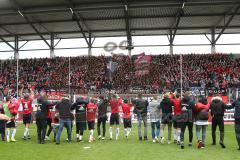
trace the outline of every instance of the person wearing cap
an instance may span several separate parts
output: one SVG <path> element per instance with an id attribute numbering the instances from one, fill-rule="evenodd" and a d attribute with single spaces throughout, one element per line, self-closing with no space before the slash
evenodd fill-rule
<path id="1" fill-rule="evenodd" d="M 77 142 L 82 142 L 83 136 L 84 131 L 87 129 L 87 119 L 86 115 L 88 100 L 84 100 L 84 98 L 83 97 L 79 97 L 75 100 L 77 101 L 71 106 L 71 110 L 75 110 L 75 114 L 76 134 Z"/>
<path id="2" fill-rule="evenodd" d="M 46 93 L 43 91 L 40 92 L 40 96 L 37 100 L 38 105 L 36 114 L 36 118 L 37 132 L 38 142 L 39 144 L 43 144 L 47 142 L 45 140 L 47 125 L 47 114 L 48 108 L 52 108 L 56 103 L 53 103 L 47 100 Z"/>
<path id="3" fill-rule="evenodd" d="M 72 127 L 73 114 L 71 112 L 71 108 L 72 104 L 69 98 L 64 96 L 60 102 L 56 104 L 56 110 L 59 112 L 59 116 L 60 124 L 56 138 L 56 143 L 57 145 L 60 144 L 60 140 L 61 134 L 63 130 L 64 126 L 65 127 L 67 128 L 68 142 L 71 143 L 72 141 Z"/>
<path id="4" fill-rule="evenodd" d="M 162 122 L 161 133 L 160 137 L 161 139 L 161 143 L 164 143 L 164 130 L 167 125 L 168 127 L 168 144 L 172 143 L 171 142 L 171 136 L 172 126 L 173 114 L 172 116 L 173 109 L 172 109 L 174 105 L 172 101 L 170 100 L 169 95 L 170 94 L 165 94 L 163 99 L 160 104 L 160 108 L 162 112 L 162 119 L 161 124 Z"/>
<path id="5" fill-rule="evenodd" d="M 100 96 L 99 98 L 99 102 L 97 103 L 98 107 L 98 116 L 97 125 L 98 135 L 98 139 L 106 140 L 105 139 L 106 129 L 107 113 L 108 103 L 109 103 L 108 99 L 103 97 L 104 96 Z M 101 124 L 102 126 L 102 137 L 101 134 Z"/>
<path id="6" fill-rule="evenodd" d="M 134 106 L 134 110 L 133 112 L 137 115 L 138 125 L 138 136 L 140 141 L 142 141 L 142 130 L 141 125 L 142 127 L 142 122 L 143 120 L 144 128 L 144 140 L 148 141 L 147 132 L 147 108 L 148 104 L 149 104 L 147 100 L 144 100 L 141 93 L 139 93 L 137 99 L 133 100 L 133 103 L 135 107 Z"/>
<path id="7" fill-rule="evenodd" d="M 150 102 L 149 103 L 148 109 L 150 114 L 151 127 L 152 131 L 152 137 L 153 143 L 159 142 L 160 128 L 160 119 L 161 115 L 160 110 L 160 104 L 158 100 L 158 97 L 156 96 L 154 96 L 152 101 Z M 155 130 L 156 127 L 156 132 Z"/>
<path id="8" fill-rule="evenodd" d="M 31 88 L 30 86 L 29 89 L 31 94 L 27 93 L 23 93 L 23 91 L 24 87 L 22 87 L 20 92 L 21 100 L 20 100 L 22 105 L 23 111 L 22 110 L 23 119 L 23 123 L 25 127 L 23 135 L 23 139 L 25 140 L 30 139 L 29 131 L 29 127 L 32 119 L 32 111 L 33 111 L 32 107 L 32 103 L 34 95 L 34 93 Z"/>

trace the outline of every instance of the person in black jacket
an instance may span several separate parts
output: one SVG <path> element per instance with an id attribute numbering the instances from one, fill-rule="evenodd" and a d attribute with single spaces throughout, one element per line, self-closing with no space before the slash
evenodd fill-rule
<path id="1" fill-rule="evenodd" d="M 224 144 L 224 118 L 223 120 L 225 110 L 227 107 L 224 102 L 223 102 L 221 97 L 220 97 L 217 96 L 212 98 L 212 103 L 211 101 L 210 107 L 212 119 L 212 145 L 216 145 L 216 130 L 217 126 L 219 126 L 220 134 L 220 144 L 222 148 L 226 148 L 226 146 Z"/>
<path id="2" fill-rule="evenodd" d="M 38 107 L 36 115 L 36 122 L 37 128 L 38 142 L 39 144 L 43 144 L 45 143 L 45 139 L 47 126 L 47 114 L 48 108 L 50 108 L 56 104 L 57 103 L 51 103 L 51 102 L 47 100 L 45 93 L 42 92 L 40 97 L 37 99 L 38 105 Z"/>
<path id="3" fill-rule="evenodd" d="M 138 133 L 139 139 L 141 142 L 142 138 L 142 130 L 141 125 L 143 120 L 144 128 L 144 140 L 148 140 L 147 135 L 147 108 L 148 104 L 149 104 L 147 100 L 144 100 L 141 93 L 139 95 L 138 93 L 138 98 L 135 100 L 133 100 L 133 103 L 135 107 L 134 109 L 134 113 L 137 115 L 138 123 Z"/>
<path id="4" fill-rule="evenodd" d="M 80 98 L 77 98 L 76 102 L 71 106 L 71 110 L 75 110 L 75 114 L 76 128 L 76 132 L 77 142 L 82 142 L 82 141 L 84 130 L 86 130 L 86 109 L 88 102 L 88 101 L 83 99 L 83 97 L 78 97 Z"/>
<path id="5" fill-rule="evenodd" d="M 182 113 L 181 116 L 180 124 L 181 128 L 180 140 L 181 145 L 181 149 L 184 149 L 184 135 L 186 127 L 188 127 L 189 135 L 189 147 L 193 146 L 192 145 L 193 135 L 193 116 L 195 104 L 191 100 L 189 96 L 189 93 L 186 93 L 183 98 L 181 102 Z"/>
<path id="6" fill-rule="evenodd" d="M 6 124 L 6 120 L 0 120 L 0 132 L 2 141 L 5 141 L 5 136 Z M 2 106 L 1 105 L 0 103 L 0 114 L 4 114 L 4 110 Z"/>
<path id="7" fill-rule="evenodd" d="M 71 143 L 72 139 L 72 121 L 74 118 L 72 113 L 71 112 L 71 108 L 72 104 L 69 98 L 64 96 L 60 102 L 56 104 L 56 109 L 59 113 L 60 124 L 56 138 L 56 143 L 57 145 L 60 144 L 60 139 L 63 128 L 65 127 L 67 128 L 68 142 Z"/>
<path id="8" fill-rule="evenodd" d="M 162 119 L 161 124 L 162 122 L 161 133 L 160 131 L 161 135 L 161 143 L 164 143 L 164 129 L 167 124 L 168 127 L 168 144 L 172 143 L 171 142 L 171 136 L 172 126 L 173 114 L 172 116 L 173 108 L 174 104 L 173 103 L 170 99 L 168 94 L 165 94 L 163 99 L 160 104 L 160 108 L 162 111 Z"/>
<path id="9" fill-rule="evenodd" d="M 233 101 L 232 108 L 235 108 L 234 119 L 235 117 L 235 131 L 236 137 L 238 144 L 238 148 L 239 146 L 238 150 L 240 150 L 240 97 L 238 97 L 238 98 L 234 103 Z"/>
<path id="10" fill-rule="evenodd" d="M 104 96 L 100 96 L 99 98 L 98 109 L 98 116 L 97 125 L 98 135 L 98 139 L 102 138 L 103 141 L 105 138 L 106 129 L 107 113 L 108 103 L 109 103 L 108 99 L 103 97 Z M 101 125 L 102 123 L 103 134 L 101 138 L 101 128 L 100 130 Z"/>

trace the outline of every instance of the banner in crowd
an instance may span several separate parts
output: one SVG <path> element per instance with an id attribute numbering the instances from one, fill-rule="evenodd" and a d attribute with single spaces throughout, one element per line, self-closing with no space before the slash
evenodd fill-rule
<path id="1" fill-rule="evenodd" d="M 108 71 L 112 73 L 116 71 L 118 66 L 118 63 L 111 60 L 110 60 L 107 65 L 107 67 Z"/>
<path id="2" fill-rule="evenodd" d="M 212 95 L 216 94 L 223 95 L 227 95 L 228 91 L 228 89 L 222 89 L 224 88 L 220 89 L 216 88 L 213 88 L 205 90 L 207 91 L 208 95 Z"/>
<path id="3" fill-rule="evenodd" d="M 138 77 L 143 76 L 149 74 L 150 65 L 152 61 L 152 57 L 149 55 L 145 55 L 145 53 L 141 53 L 143 54 L 139 54 L 136 59 L 135 62 L 135 76 Z"/>
<path id="4" fill-rule="evenodd" d="M 190 88 L 190 92 L 191 92 L 193 96 L 205 96 L 205 92 L 204 88 L 200 87 L 192 87 Z"/>

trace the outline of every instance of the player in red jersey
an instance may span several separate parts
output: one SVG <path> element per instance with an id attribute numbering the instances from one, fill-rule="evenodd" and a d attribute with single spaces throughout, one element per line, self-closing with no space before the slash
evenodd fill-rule
<path id="1" fill-rule="evenodd" d="M 23 123 L 25 126 L 23 137 L 24 140 L 30 139 L 29 131 L 29 127 L 31 122 L 32 116 L 32 111 L 33 111 L 32 107 L 32 103 L 34 95 L 34 93 L 31 88 L 32 87 L 28 86 L 28 90 L 30 90 L 30 95 L 28 92 L 24 93 L 23 92 L 24 87 L 23 86 L 20 92 L 21 100 L 21 102 L 23 110 L 22 115 L 23 113 Z"/>
<path id="2" fill-rule="evenodd" d="M 49 142 L 50 138 L 50 135 L 53 129 L 52 122 L 52 107 L 48 107 L 47 110 L 47 123 L 48 129 L 47 133 L 45 137 L 45 141 L 48 140 Z"/>
<path id="3" fill-rule="evenodd" d="M 181 117 L 182 110 L 181 107 L 181 99 L 179 94 L 176 94 L 175 98 L 171 99 L 174 105 L 174 116 L 173 120 L 174 134 L 174 143 L 180 144 L 180 139 L 181 127 L 179 121 L 179 120 Z"/>
<path id="4" fill-rule="evenodd" d="M 110 105 L 111 110 L 110 123 L 109 133 L 110 135 L 110 140 L 112 140 L 113 133 L 112 132 L 112 128 L 114 125 L 115 123 L 116 127 L 116 140 L 118 139 L 119 133 L 120 132 L 119 125 L 119 108 L 121 105 L 122 104 L 122 100 L 117 98 L 116 94 L 115 96 L 114 94 L 113 97 L 110 101 L 109 103 Z"/>
<path id="5" fill-rule="evenodd" d="M 95 120 L 96 118 L 97 106 L 98 105 L 94 104 L 94 100 L 92 99 L 91 99 L 89 104 L 87 104 L 87 118 L 88 128 L 90 132 L 89 138 L 89 142 L 91 142 L 95 139 L 93 137 L 94 131 Z"/>
<path id="6" fill-rule="evenodd" d="M 128 140 L 128 137 L 131 131 L 132 126 L 131 119 L 131 113 L 133 106 L 132 104 L 129 104 L 127 99 L 125 99 L 123 104 L 120 106 L 122 106 L 123 118 L 124 126 L 125 136 Z"/>

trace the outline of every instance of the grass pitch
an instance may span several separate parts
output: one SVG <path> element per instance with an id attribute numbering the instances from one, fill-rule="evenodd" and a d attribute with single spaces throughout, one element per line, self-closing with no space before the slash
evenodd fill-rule
<path id="1" fill-rule="evenodd" d="M 125 139 L 123 127 L 121 128 L 119 141 L 114 140 L 110 141 L 108 137 L 108 125 L 107 128 L 107 135 L 106 140 L 102 141 L 97 140 L 91 144 L 87 142 L 88 131 L 85 132 L 84 141 L 83 143 L 77 143 L 75 139 L 75 126 L 73 130 L 73 143 L 69 144 L 64 141 L 66 137 L 66 129 L 64 129 L 61 139 L 61 145 L 56 145 L 52 142 L 53 134 L 51 134 L 51 141 L 49 141 L 45 144 L 37 144 L 36 129 L 36 125 L 32 124 L 30 127 L 31 140 L 26 141 L 22 140 L 23 130 L 23 125 L 19 123 L 16 137 L 17 143 L 9 143 L 0 141 L 0 159 L 3 160 L 149 160 L 157 160 L 161 159 L 170 160 L 219 160 L 227 160 L 240 159 L 240 151 L 237 150 L 237 143 L 235 138 L 234 127 L 233 125 L 226 125 L 225 132 L 225 139 L 226 149 L 221 149 L 220 145 L 211 146 L 211 126 L 208 126 L 206 148 L 201 150 L 197 149 L 196 135 L 194 125 L 194 134 L 193 147 L 188 147 L 188 131 L 186 131 L 185 136 L 186 141 L 184 150 L 179 149 L 181 147 L 174 144 L 152 144 L 150 128 L 148 133 L 149 137 L 149 141 L 138 141 L 137 130 L 137 125 L 133 126 L 131 134 L 128 140 Z M 219 140 L 219 132 L 217 132 L 217 140 Z M 95 138 L 97 138 L 96 131 L 95 129 Z"/>

